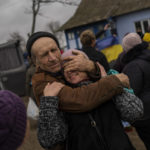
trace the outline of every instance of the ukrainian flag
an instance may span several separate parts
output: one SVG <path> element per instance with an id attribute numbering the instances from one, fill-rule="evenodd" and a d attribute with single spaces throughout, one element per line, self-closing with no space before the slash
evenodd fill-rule
<path id="1" fill-rule="evenodd" d="M 143 37 L 143 41 L 150 43 L 150 33 L 145 33 Z"/>
<path id="2" fill-rule="evenodd" d="M 112 61 L 117 59 L 119 55 L 123 50 L 122 46 L 120 45 L 117 37 L 113 36 L 108 36 L 110 37 L 105 38 L 102 40 L 98 39 L 96 42 L 96 48 L 97 50 L 102 52 L 106 57 L 108 62 L 110 63 Z"/>

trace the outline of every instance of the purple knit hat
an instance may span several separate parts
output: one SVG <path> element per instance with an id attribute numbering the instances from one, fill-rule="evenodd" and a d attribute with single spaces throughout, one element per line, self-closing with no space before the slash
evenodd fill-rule
<path id="1" fill-rule="evenodd" d="M 25 106 L 22 101 L 18 96 L 11 92 L 6 90 L 1 90 L 0 93 L 0 150 L 16 150 L 22 143 L 25 135 L 26 129 L 27 119 L 26 114 L 26 110 Z"/>

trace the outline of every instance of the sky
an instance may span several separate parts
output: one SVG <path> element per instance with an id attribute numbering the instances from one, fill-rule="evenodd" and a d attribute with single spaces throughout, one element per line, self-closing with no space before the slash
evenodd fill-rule
<path id="1" fill-rule="evenodd" d="M 15 32 L 19 32 L 19 34 L 23 36 L 26 40 L 27 38 L 27 34 L 31 31 L 32 19 L 32 14 L 28 12 L 31 12 L 31 8 L 32 4 L 31 1 L 33 0 L 0 0 L 0 44 L 3 43 L 7 42 L 7 40 L 9 40 L 11 34 Z M 36 27 L 35 31 L 46 30 L 47 28 L 47 24 L 51 21 L 59 21 L 61 25 L 65 23 L 75 12 L 75 11 L 77 8 L 77 6 L 62 5 L 63 4 L 57 3 L 50 3 L 52 4 L 47 4 L 41 7 L 40 12 L 42 15 L 43 16 L 39 15 L 38 14 L 37 19 Z M 80 0 L 75 0 L 75 2 L 80 3 Z M 74 0 L 69 0 L 72 1 Z"/>

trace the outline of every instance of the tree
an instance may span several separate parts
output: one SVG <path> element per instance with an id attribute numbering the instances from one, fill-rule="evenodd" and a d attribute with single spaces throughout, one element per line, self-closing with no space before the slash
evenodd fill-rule
<path id="1" fill-rule="evenodd" d="M 10 39 L 9 37 L 8 42 L 11 41 L 16 40 L 17 42 L 17 39 L 20 43 L 20 46 L 23 52 L 24 50 L 25 52 L 25 43 L 26 45 L 24 37 L 20 35 L 20 33 L 16 31 L 17 32 L 14 32 L 10 34 Z"/>
<path id="2" fill-rule="evenodd" d="M 37 16 L 39 13 L 40 9 L 43 4 L 48 4 L 56 2 L 59 3 L 70 5 L 77 5 L 77 3 L 76 2 L 72 0 L 73 1 L 69 0 L 32 0 L 32 22 L 31 33 L 28 35 L 31 36 L 29 35 L 33 33 L 34 33 L 35 29 Z"/>
<path id="3" fill-rule="evenodd" d="M 10 37 L 8 41 L 14 40 L 25 41 L 25 39 L 21 36 L 19 32 L 17 32 L 17 31 L 12 33 L 11 32 Z"/>
<path id="4" fill-rule="evenodd" d="M 60 22 L 58 21 L 51 21 L 51 22 L 47 24 L 47 26 L 51 33 L 55 35 L 58 39 L 61 47 L 64 47 L 65 46 L 64 42 L 65 44 L 64 40 L 65 41 L 64 37 L 64 33 L 62 31 L 58 31 L 58 30 L 60 27 Z"/>

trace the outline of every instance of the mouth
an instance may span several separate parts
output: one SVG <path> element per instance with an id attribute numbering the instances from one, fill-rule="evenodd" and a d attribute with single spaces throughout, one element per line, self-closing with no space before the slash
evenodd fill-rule
<path id="1" fill-rule="evenodd" d="M 59 66 L 59 63 L 55 63 L 57 64 L 49 65 L 47 66 L 53 69 Z"/>

